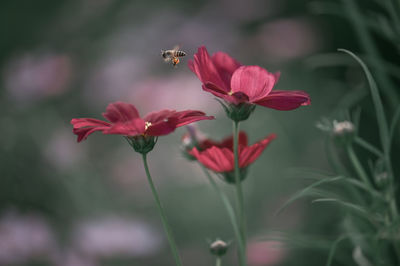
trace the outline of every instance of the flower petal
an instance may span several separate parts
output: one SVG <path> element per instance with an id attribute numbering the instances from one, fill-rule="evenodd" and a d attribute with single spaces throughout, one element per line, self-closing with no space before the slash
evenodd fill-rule
<path id="1" fill-rule="evenodd" d="M 233 154 L 231 150 L 224 148 L 219 148 L 214 146 L 204 151 L 200 152 L 195 148 L 192 149 L 190 153 L 192 155 L 201 163 L 206 167 L 216 172 L 228 172 L 232 171 L 234 167 Z"/>
<path id="2" fill-rule="evenodd" d="M 197 121 L 215 119 L 211 116 L 206 116 L 204 112 L 192 110 L 181 111 L 179 112 L 167 110 L 162 110 L 164 111 L 156 112 L 152 113 L 146 116 L 145 120 L 152 123 L 147 129 L 145 133 L 152 136 L 159 136 L 168 134 L 172 132 L 177 128 Z"/>
<path id="3" fill-rule="evenodd" d="M 202 85 L 203 90 L 211 93 L 215 96 L 222 98 L 225 98 L 223 97 L 228 96 L 227 92 L 223 90 L 213 83 L 211 82 L 206 82 L 206 83 Z"/>
<path id="4" fill-rule="evenodd" d="M 146 129 L 145 134 L 151 136 L 159 136 L 166 135 L 172 132 L 176 129 L 176 123 L 168 120 L 166 121 L 160 121 L 156 123 L 153 124 Z"/>
<path id="5" fill-rule="evenodd" d="M 104 121 L 99 120 L 90 118 L 80 118 L 78 119 L 73 119 L 72 118 L 71 123 L 73 126 L 73 133 L 77 135 L 77 142 L 80 142 L 84 140 L 91 134 L 96 131 L 102 131 L 107 130 L 110 126 L 110 124 Z"/>
<path id="6" fill-rule="evenodd" d="M 163 110 L 155 112 L 152 112 L 148 114 L 144 117 L 144 120 L 153 124 L 159 122 L 161 122 L 176 114 L 176 112 L 175 110 L 171 110 L 165 109 Z"/>
<path id="7" fill-rule="evenodd" d="M 240 147 L 239 150 L 239 167 L 242 168 L 246 167 L 256 160 L 261 154 L 269 143 L 274 139 L 276 138 L 276 134 L 271 134 L 262 140 L 250 146 L 246 147 Z"/>
<path id="8" fill-rule="evenodd" d="M 233 136 L 230 136 L 226 138 L 219 142 L 214 141 L 210 139 L 206 139 L 204 140 L 200 143 L 200 147 L 203 149 L 205 149 L 209 148 L 213 146 L 216 146 L 220 148 L 226 148 L 232 150 L 233 150 Z M 247 135 L 244 131 L 240 131 L 239 133 L 239 137 L 238 142 L 239 146 L 244 146 L 244 147 L 248 145 L 248 140 Z"/>
<path id="9" fill-rule="evenodd" d="M 241 92 L 245 94 L 249 97 L 249 101 L 253 102 L 268 95 L 271 91 L 275 83 L 277 76 L 258 66 L 241 66 L 233 73 L 231 81 L 231 88 L 232 92 Z"/>
<path id="10" fill-rule="evenodd" d="M 73 118 L 70 123 L 73 125 L 73 128 L 92 127 L 99 126 L 107 126 L 111 125 L 107 122 L 101 120 L 90 118 Z"/>
<path id="11" fill-rule="evenodd" d="M 239 146 L 247 146 L 248 144 L 248 140 L 247 135 L 244 131 L 240 131 L 239 133 L 238 142 Z M 233 136 L 231 136 L 225 139 L 221 142 L 220 147 L 224 147 L 233 150 Z"/>
<path id="12" fill-rule="evenodd" d="M 128 136 L 134 136 L 144 134 L 145 130 L 145 124 L 144 120 L 143 120 L 139 118 L 124 122 L 120 122 L 112 124 L 109 129 L 103 131 L 104 134 L 114 134 Z"/>
<path id="13" fill-rule="evenodd" d="M 210 82 L 214 84 L 222 90 L 227 92 L 230 90 L 229 87 L 230 84 L 225 82 L 223 78 L 220 75 L 220 73 L 217 68 L 214 64 L 213 61 L 208 53 L 207 49 L 203 46 L 198 48 L 198 52 L 194 55 L 194 61 L 190 60 L 188 64 L 190 69 L 195 73 L 202 83 Z M 221 71 L 225 71 L 222 68 Z"/>
<path id="14" fill-rule="evenodd" d="M 112 103 L 107 106 L 106 111 L 103 115 L 106 119 L 113 123 L 122 122 L 124 122 L 138 118 L 139 118 L 139 114 L 136 108 L 132 105 L 127 103 L 121 102 L 114 102 L 116 103 Z"/>
<path id="15" fill-rule="evenodd" d="M 310 105 L 310 97 L 306 92 L 302 91 L 290 91 L 274 90 L 265 97 L 254 102 L 256 104 L 266 107 L 272 108 L 278 110 L 292 110 L 304 105 Z"/>
<path id="16" fill-rule="evenodd" d="M 235 70 L 241 66 L 241 64 L 227 54 L 223 52 L 218 52 L 214 54 L 213 54 L 211 58 L 213 62 L 216 67 L 219 74 L 224 83 L 230 85 L 230 81 L 233 74 Z"/>
<path id="17" fill-rule="evenodd" d="M 174 119 L 176 118 L 177 119 L 176 123 L 176 127 L 180 127 L 197 121 L 204 120 L 211 120 L 215 118 L 212 116 L 205 116 L 207 115 L 203 112 L 195 110 L 186 110 L 184 111 L 178 112 L 174 114 L 171 118 Z"/>

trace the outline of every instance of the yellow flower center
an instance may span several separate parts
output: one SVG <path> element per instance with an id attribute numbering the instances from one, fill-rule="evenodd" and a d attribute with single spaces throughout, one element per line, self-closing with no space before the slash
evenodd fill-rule
<path id="1" fill-rule="evenodd" d="M 231 91 L 227 93 L 229 94 L 227 95 L 232 96 L 234 92 L 232 91 Z"/>
<path id="2" fill-rule="evenodd" d="M 153 124 L 151 122 L 145 122 L 145 130 L 146 130 Z"/>

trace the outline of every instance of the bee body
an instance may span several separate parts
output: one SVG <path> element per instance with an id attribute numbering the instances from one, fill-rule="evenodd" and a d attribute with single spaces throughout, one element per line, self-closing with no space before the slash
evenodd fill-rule
<path id="1" fill-rule="evenodd" d="M 161 50 L 161 54 L 164 59 L 165 62 L 171 62 L 173 66 L 175 66 L 180 63 L 179 57 L 183 57 L 186 56 L 186 52 L 179 50 L 179 47 L 177 46 L 170 50 Z"/>

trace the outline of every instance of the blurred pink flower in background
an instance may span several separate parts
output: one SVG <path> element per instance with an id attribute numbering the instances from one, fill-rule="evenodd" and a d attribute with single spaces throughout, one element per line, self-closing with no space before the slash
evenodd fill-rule
<path id="1" fill-rule="evenodd" d="M 91 258 L 87 256 L 80 254 L 80 252 L 71 250 L 66 250 L 68 251 L 63 252 L 57 256 L 55 256 L 53 260 L 55 265 L 60 266 L 95 266 L 99 265 L 94 258 Z"/>
<path id="2" fill-rule="evenodd" d="M 160 233 L 148 224 L 136 219 L 113 216 L 97 218 L 89 220 L 83 221 L 76 226 L 73 235 L 73 243 L 76 249 L 86 256 L 98 258 L 117 256 L 123 255 L 128 256 L 148 256 L 155 253 L 161 248 L 162 238 Z"/>
<path id="3" fill-rule="evenodd" d="M 3 72 L 3 77 L 5 81 L 5 86 L 11 98 L 21 103 L 29 103 L 47 97 L 60 94 L 66 90 L 72 74 L 72 65 L 70 57 L 65 54 L 37 53 L 26 53 L 28 54 L 18 56 L 10 61 Z"/>
<path id="4" fill-rule="evenodd" d="M 122 149 L 118 151 L 114 157 L 115 161 L 110 164 L 111 167 L 110 172 L 108 175 L 116 186 L 123 191 L 126 191 L 128 195 L 132 194 L 131 196 L 135 197 L 139 195 L 148 197 L 148 191 L 144 188 L 148 187 L 147 181 L 145 177 L 145 173 L 143 167 L 143 163 L 140 157 L 133 153 L 131 149 Z"/>
<path id="5" fill-rule="evenodd" d="M 317 50 L 321 47 L 322 41 L 319 37 L 316 27 L 305 19 L 299 18 L 291 18 L 289 19 L 283 19 L 277 20 L 264 24 L 253 38 L 248 39 L 244 45 L 248 46 L 248 50 L 258 51 L 259 55 L 257 55 L 268 59 L 268 62 L 280 62 L 284 60 L 289 60 L 308 55 Z"/>
<path id="6" fill-rule="evenodd" d="M 249 266 L 268 266 L 277 265 L 282 262 L 286 255 L 286 251 L 283 247 L 283 243 L 278 241 L 265 241 L 261 242 L 257 241 L 251 241 L 248 245 L 247 251 L 248 261 Z"/>
<path id="7" fill-rule="evenodd" d="M 0 265 L 9 264 L 24 263 L 34 258 L 49 258 L 49 256 L 54 250 L 55 241 L 50 227 L 43 218 L 35 214 L 20 214 L 14 211 L 8 211 L 1 216 L 0 221 Z"/>
<path id="8" fill-rule="evenodd" d="M 84 91 L 84 95 L 87 99 L 88 104 L 93 104 L 101 106 L 108 102 L 122 99 L 125 95 L 129 94 L 133 84 L 137 83 L 145 74 L 147 69 L 144 58 L 130 54 L 128 54 L 121 56 L 119 55 L 109 58 L 105 56 L 98 61 L 89 72 Z"/>
<path id="9" fill-rule="evenodd" d="M 85 147 L 81 148 L 76 144 L 75 138 L 71 137 L 70 128 L 62 127 L 55 129 L 48 138 L 49 139 L 46 145 L 43 150 L 44 156 L 47 161 L 53 166 L 61 170 L 65 170 L 69 169 L 78 163 L 82 161 L 85 156 Z"/>
<path id="10" fill-rule="evenodd" d="M 189 72 L 186 74 L 176 74 L 165 77 L 150 77 L 147 79 L 137 83 L 131 88 L 131 94 L 128 96 L 131 102 L 136 101 L 139 109 L 144 110 L 150 110 L 156 108 L 187 109 L 206 110 L 208 114 L 214 114 L 220 111 L 220 107 L 217 102 L 213 101 L 213 97 L 206 95 L 200 90 L 198 90 L 200 84 L 196 78 L 194 78 Z M 187 67 L 183 65 L 180 67 Z M 136 99 L 142 99 L 139 101 Z"/>
<path id="11" fill-rule="evenodd" d="M 220 2 L 221 6 L 218 10 L 224 10 L 223 14 L 231 18 L 236 21 L 253 21 L 257 19 L 262 19 L 278 12 L 282 5 L 284 5 L 284 1 L 268 0 L 252 0 L 248 1 L 234 0 L 223 0 L 218 2 Z"/>

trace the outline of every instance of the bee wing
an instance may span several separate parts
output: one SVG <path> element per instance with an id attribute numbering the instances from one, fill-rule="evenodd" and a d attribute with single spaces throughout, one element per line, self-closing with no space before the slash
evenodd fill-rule
<path id="1" fill-rule="evenodd" d="M 178 51 L 181 47 L 180 45 L 175 45 L 172 50 Z"/>

